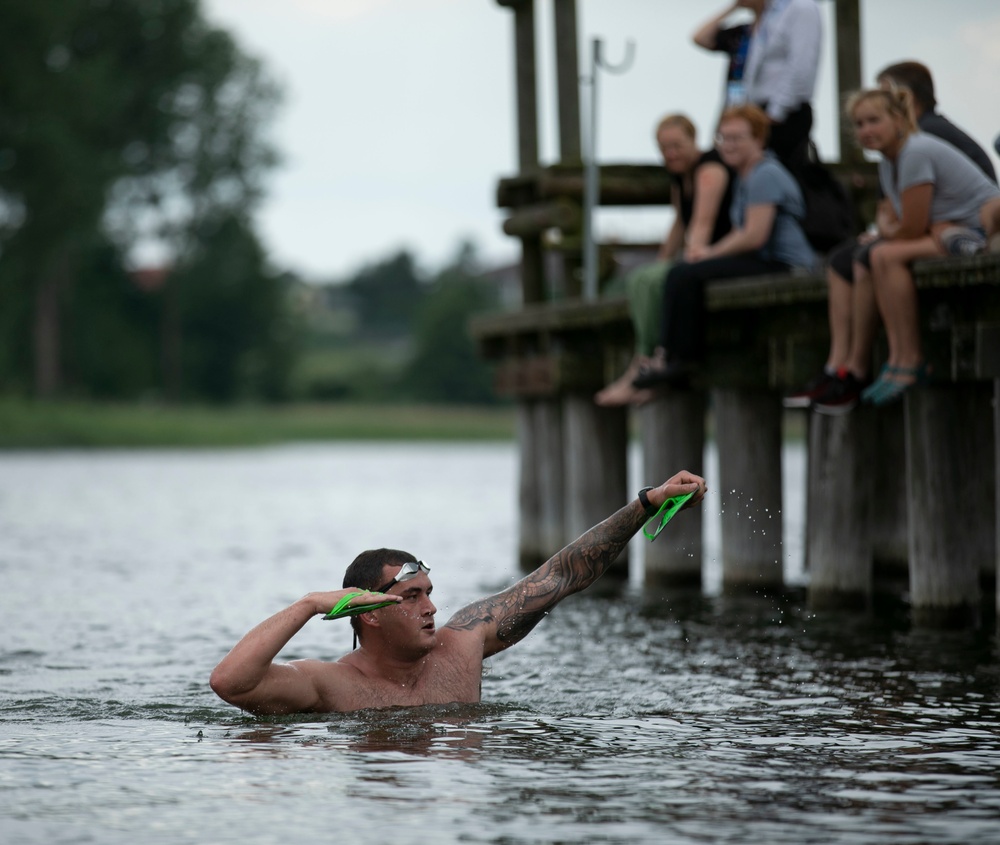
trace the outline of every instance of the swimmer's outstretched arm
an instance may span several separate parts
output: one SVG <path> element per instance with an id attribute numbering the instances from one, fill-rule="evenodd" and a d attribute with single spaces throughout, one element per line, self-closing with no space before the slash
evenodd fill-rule
<path id="1" fill-rule="evenodd" d="M 553 607 L 566 597 L 593 584 L 617 558 L 619 554 L 648 518 L 641 503 L 636 499 L 567 546 L 537 569 L 506 590 L 473 603 L 457 612 L 447 624 L 446 628 L 461 631 L 475 631 L 483 637 L 483 655 L 487 657 L 505 649 L 524 638 Z M 659 507 L 667 498 L 694 492 L 685 508 L 699 503 L 708 489 L 704 479 L 683 470 L 647 494 L 651 505 Z"/>

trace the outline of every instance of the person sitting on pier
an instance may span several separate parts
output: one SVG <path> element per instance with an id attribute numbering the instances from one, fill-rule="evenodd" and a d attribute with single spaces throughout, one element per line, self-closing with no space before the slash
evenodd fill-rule
<path id="1" fill-rule="evenodd" d="M 658 487 L 643 488 L 638 498 L 593 528 L 508 589 L 460 609 L 441 630 L 436 627 L 429 568 L 409 553 L 385 549 L 362 552 L 348 568 L 344 577 L 344 589 L 311 593 L 264 621 L 243 637 L 214 670 L 209 681 L 214 691 L 228 703 L 257 714 L 312 713 L 480 701 L 483 660 L 519 642 L 563 599 L 588 587 L 607 570 L 646 521 L 652 517 L 668 498 L 693 493 L 684 508 L 700 503 L 708 488 L 703 478 L 682 470 Z M 334 662 L 301 659 L 286 663 L 274 662 L 279 652 L 312 617 L 325 615 L 347 599 L 348 606 L 388 601 L 395 604 L 362 612 L 351 618 L 360 647 Z"/>
<path id="2" fill-rule="evenodd" d="M 840 245 L 829 253 L 826 270 L 831 344 L 829 356 L 822 372 L 803 387 L 787 395 L 783 402 L 787 408 L 813 408 L 822 413 L 835 415 L 847 412 L 857 405 L 861 392 L 870 383 L 869 372 L 877 321 L 875 300 L 869 275 L 871 245 L 891 226 L 892 210 L 883 194 L 879 199 L 873 233 L 867 232 Z M 884 91 L 902 90 L 910 92 L 913 113 L 920 131 L 940 137 L 967 155 L 992 181 L 997 182 L 994 169 L 986 152 L 965 132 L 938 113 L 933 78 L 929 69 L 920 62 L 906 61 L 887 66 L 877 74 L 876 81 Z M 961 238 L 958 230 L 943 244 L 948 252 L 958 252 L 965 248 L 970 238 Z M 858 279 L 854 270 L 856 261 L 862 265 L 862 275 Z"/>
<path id="3" fill-rule="evenodd" d="M 800 188 L 786 168 L 766 148 L 769 126 L 767 115 L 756 106 L 746 105 L 725 110 L 721 118 L 717 140 L 723 160 L 738 174 L 730 212 L 732 230 L 718 242 L 687 253 L 685 261 L 670 268 L 665 281 L 660 330 L 660 344 L 652 360 L 641 369 L 633 384 L 641 390 L 668 384 L 682 385 L 704 357 L 705 319 L 704 285 L 709 281 L 774 273 L 812 270 L 817 260 L 799 224 L 806 211 Z"/>
<path id="4" fill-rule="evenodd" d="M 646 365 L 656 346 L 664 278 L 672 262 L 721 239 L 731 230 L 728 210 L 732 201 L 733 172 L 722 160 L 717 150 L 701 151 L 696 142 L 697 131 L 690 119 L 680 113 L 663 117 L 656 128 L 656 139 L 665 167 L 672 177 L 671 204 L 675 211 L 674 219 L 655 261 L 634 270 L 624 280 L 636 340 L 634 357 L 625 372 L 595 395 L 596 404 L 608 407 L 642 402 L 649 398 L 649 391 L 639 390 L 632 384 L 642 366 Z"/>
<path id="5" fill-rule="evenodd" d="M 890 65 L 881 70 L 876 77 L 877 86 L 885 90 L 905 90 L 909 92 L 912 112 L 919 131 L 937 136 L 951 144 L 969 157 L 992 182 L 997 183 L 997 175 L 987 152 L 967 133 L 938 111 L 933 77 L 929 68 L 921 62 L 909 60 Z"/>
<path id="6" fill-rule="evenodd" d="M 966 155 L 942 139 L 917 130 L 911 106 L 912 94 L 906 89 L 876 89 L 860 92 L 849 101 L 848 108 L 860 145 L 883 155 L 879 165 L 880 184 L 886 199 L 879 204 L 876 222 L 877 235 L 862 241 L 852 255 L 850 282 L 833 263 L 828 273 L 831 346 L 825 370 L 815 381 L 784 399 L 787 407 L 811 407 L 822 413 L 837 415 L 851 411 L 861 400 L 879 406 L 899 399 L 910 386 L 926 382 L 928 374 L 920 346 L 916 294 L 910 266 L 914 260 L 945 255 L 948 230 L 958 225 L 969 229 L 996 248 L 1000 248 L 1000 189 Z M 873 385 L 868 376 L 879 313 L 883 316 L 889 342 L 889 361 Z"/>
<path id="7" fill-rule="evenodd" d="M 909 92 L 876 90 L 859 93 L 848 103 L 863 147 L 882 153 L 879 169 L 880 182 L 896 218 L 896 230 L 871 250 L 871 273 L 877 307 L 886 330 L 889 349 L 888 360 L 875 382 L 861 392 L 862 401 L 878 406 L 897 400 L 912 386 L 926 382 L 928 373 L 921 349 L 917 297 L 911 269 L 912 261 L 947 254 L 945 246 L 955 226 L 971 231 L 993 250 L 1000 252 L 1000 188 L 954 146 L 934 136 L 914 130 Z"/>

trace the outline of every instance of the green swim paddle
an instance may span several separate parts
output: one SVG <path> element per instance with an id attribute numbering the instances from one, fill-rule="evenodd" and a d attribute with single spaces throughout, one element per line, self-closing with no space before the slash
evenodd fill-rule
<path id="1" fill-rule="evenodd" d="M 351 606 L 347 606 L 351 600 L 360 595 L 364 595 L 366 592 L 378 595 L 384 595 L 371 591 L 357 591 L 346 594 L 323 618 L 325 620 L 332 620 L 357 615 L 366 612 L 399 603 L 393 600 Z"/>
<path id="2" fill-rule="evenodd" d="M 651 542 L 656 539 L 671 519 L 693 495 L 695 491 L 684 494 L 667 498 L 663 503 L 657 513 L 646 522 L 643 528 L 643 533 Z M 659 520 L 659 525 L 654 524 Z"/>

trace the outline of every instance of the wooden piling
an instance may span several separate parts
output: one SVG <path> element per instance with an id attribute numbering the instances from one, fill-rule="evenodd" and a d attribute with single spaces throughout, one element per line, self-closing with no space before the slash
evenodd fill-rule
<path id="1" fill-rule="evenodd" d="M 578 36 L 576 0 L 554 0 L 554 34 L 555 46 L 560 159 L 562 163 L 577 163 L 581 161 L 581 148 L 580 87 L 578 53 Z"/>
<path id="2" fill-rule="evenodd" d="M 774 590 L 783 587 L 782 538 L 781 414 L 780 401 L 773 391 L 719 389 L 712 392 L 719 465 L 722 517 L 723 588 L 727 590 Z"/>
<path id="3" fill-rule="evenodd" d="M 876 464 L 874 430 L 877 423 L 871 409 L 863 408 L 847 415 L 835 417 L 811 413 L 809 424 L 809 455 L 807 488 L 807 557 L 810 574 L 808 602 L 813 609 L 841 608 L 867 609 L 871 604 L 873 551 L 872 516 L 873 468 Z"/>
<path id="4" fill-rule="evenodd" d="M 559 398 L 548 398 L 533 402 L 533 425 L 537 442 L 535 471 L 538 479 L 538 534 L 542 561 L 546 560 L 558 551 L 572 539 L 565 530 L 565 476 L 562 407 Z"/>
<path id="5" fill-rule="evenodd" d="M 980 572 L 984 558 L 996 560 L 996 496 L 986 478 L 994 473 L 994 460 L 984 460 L 985 445 L 993 442 L 993 431 L 981 410 L 991 398 L 990 384 L 962 383 L 956 385 L 927 387 L 910 391 L 905 399 L 910 580 L 912 616 L 915 623 L 934 627 L 977 623 L 981 611 Z"/>
<path id="6" fill-rule="evenodd" d="M 627 448 L 628 430 L 625 408 L 604 408 L 594 404 L 592 393 L 570 392 L 563 397 L 565 492 L 565 525 L 568 536 L 576 538 L 622 507 L 638 491 L 627 492 Z M 626 548 L 608 573 L 628 579 L 628 557 Z"/>
<path id="7" fill-rule="evenodd" d="M 706 394 L 701 391 L 677 391 L 652 401 L 638 409 L 642 451 L 642 477 L 639 481 L 640 485 L 661 483 L 681 468 L 702 475 L 705 432 Z M 644 581 L 647 586 L 680 587 L 701 587 L 703 545 L 702 538 L 702 509 L 698 508 L 687 512 L 672 521 L 657 540 L 644 546 Z"/>
<path id="8" fill-rule="evenodd" d="M 519 563 L 522 571 L 531 571 L 561 549 L 567 541 L 564 525 L 565 480 L 563 456 L 563 438 L 561 404 L 557 399 L 520 401 L 517 413 L 517 430 L 520 447 L 519 504 Z"/>
<path id="9" fill-rule="evenodd" d="M 875 456 L 870 471 L 874 476 L 874 490 L 871 519 L 873 563 L 873 578 L 876 590 L 900 593 L 908 591 L 908 535 L 905 438 L 902 402 L 880 409 L 875 416 L 874 430 Z"/>
<path id="10" fill-rule="evenodd" d="M 536 43 L 534 11 L 534 0 L 497 0 L 498 4 L 512 9 L 514 16 L 515 83 L 517 110 L 517 140 L 519 171 L 528 174 L 537 172 L 539 167 Z M 521 240 L 522 249 L 521 264 L 522 301 L 526 304 L 545 300 L 545 290 L 542 241 L 540 234 L 526 234 Z"/>
<path id="11" fill-rule="evenodd" d="M 1000 449 L 996 449 L 996 444 L 1000 444 L 1000 379 L 993 379 L 994 444 L 994 469 L 996 478 L 1000 478 Z M 998 630 L 1000 630 L 1000 542 L 998 542 L 998 548 L 993 561 L 995 584 L 995 607 Z M 998 538 L 1000 538 L 1000 497 L 998 495 L 994 517 L 994 529 Z"/>

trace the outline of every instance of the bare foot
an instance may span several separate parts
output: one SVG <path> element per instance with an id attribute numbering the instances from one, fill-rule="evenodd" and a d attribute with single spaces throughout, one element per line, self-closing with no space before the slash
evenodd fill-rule
<path id="1" fill-rule="evenodd" d="M 594 400 L 597 405 L 605 407 L 618 407 L 632 403 L 635 395 L 638 391 L 632 384 L 635 374 L 631 367 L 622 376 L 595 394 Z"/>
<path id="2" fill-rule="evenodd" d="M 644 356 L 635 355 L 624 373 L 617 379 L 606 386 L 594 395 L 594 400 L 597 405 L 605 407 L 620 407 L 631 403 L 637 390 L 632 384 L 640 369 L 649 359 Z"/>

